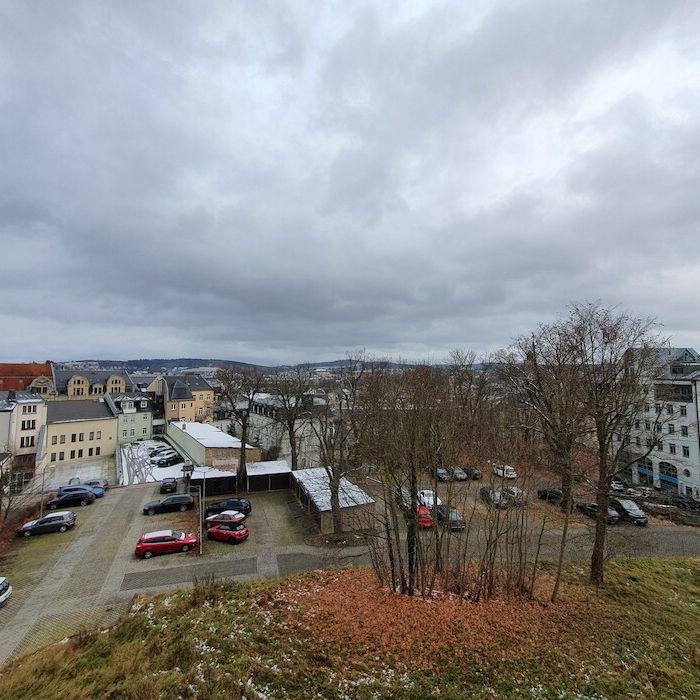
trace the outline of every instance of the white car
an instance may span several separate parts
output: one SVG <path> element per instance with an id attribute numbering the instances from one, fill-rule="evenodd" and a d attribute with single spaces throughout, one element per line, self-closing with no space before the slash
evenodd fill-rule
<path id="1" fill-rule="evenodd" d="M 625 486 L 621 481 L 617 480 L 612 480 L 610 486 L 610 490 L 614 492 L 622 492 L 625 490 Z"/>
<path id="2" fill-rule="evenodd" d="M 509 479 L 513 479 L 517 478 L 517 473 L 515 469 L 509 465 L 494 465 L 492 469 L 494 475 L 502 478 Z"/>
<path id="3" fill-rule="evenodd" d="M 161 459 L 169 458 L 178 454 L 175 450 L 169 449 L 169 450 L 161 452 L 157 454 L 150 457 L 150 462 L 155 462 Z"/>
<path id="4" fill-rule="evenodd" d="M 420 504 L 430 509 L 436 506 L 442 506 L 442 501 L 436 496 L 432 490 L 422 490 L 418 492 L 418 500 Z"/>
<path id="5" fill-rule="evenodd" d="M 5 604 L 12 594 L 12 587 L 10 584 L 8 579 L 4 577 L 0 577 L 0 607 L 4 606 Z"/>

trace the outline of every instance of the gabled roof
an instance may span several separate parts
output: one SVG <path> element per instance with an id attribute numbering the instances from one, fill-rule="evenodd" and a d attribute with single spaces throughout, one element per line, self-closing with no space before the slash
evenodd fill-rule
<path id="1" fill-rule="evenodd" d="M 44 376 L 52 380 L 52 374 L 51 363 L 47 362 L 45 363 L 0 363 L 0 390 L 5 391 L 13 390 L 18 391 L 26 390 L 33 381 L 39 377 Z"/>
<path id="2" fill-rule="evenodd" d="M 16 404 L 34 404 L 43 403 L 43 398 L 39 395 L 29 391 L 0 391 L 0 410 L 12 410 Z"/>
<path id="3" fill-rule="evenodd" d="M 69 380 L 74 376 L 79 375 L 86 377 L 91 384 L 103 384 L 112 376 L 117 376 L 121 377 L 125 380 L 127 392 L 135 389 L 134 385 L 130 377 L 126 371 L 117 369 L 111 370 L 54 369 L 55 387 L 58 393 L 66 393 Z"/>
<path id="4" fill-rule="evenodd" d="M 82 399 L 75 400 L 55 401 L 47 402 L 47 424 L 66 422 L 112 418 L 114 414 L 107 403 L 103 401 L 97 401 Z"/>

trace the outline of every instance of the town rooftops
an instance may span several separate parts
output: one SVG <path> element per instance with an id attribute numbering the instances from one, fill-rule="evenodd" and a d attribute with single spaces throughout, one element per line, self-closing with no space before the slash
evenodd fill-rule
<path id="1" fill-rule="evenodd" d="M 67 391 L 68 383 L 71 378 L 77 375 L 86 377 L 91 385 L 96 384 L 104 384 L 111 376 L 118 376 L 124 379 L 128 391 L 134 389 L 134 384 L 127 372 L 119 369 L 109 370 L 61 369 L 54 368 L 55 390 L 60 394 L 65 394 Z"/>
<path id="2" fill-rule="evenodd" d="M 0 391 L 0 410 L 12 410 L 16 404 L 23 404 L 42 403 L 43 401 L 41 396 L 29 391 Z"/>
<path id="3" fill-rule="evenodd" d="M 277 460 L 273 461 L 255 462 L 246 465 L 246 471 L 248 476 L 263 476 L 287 473 L 291 473 L 291 468 L 286 460 Z"/>
<path id="4" fill-rule="evenodd" d="M 57 423 L 114 418 L 114 414 L 106 402 L 80 399 L 78 400 L 52 401 L 47 402 L 47 424 Z"/>
<path id="5" fill-rule="evenodd" d="M 10 390 L 21 391 L 26 390 L 33 381 L 39 377 L 44 376 L 50 379 L 52 378 L 52 370 L 50 362 L 44 363 L 0 363 L 0 391 L 6 391 Z"/>
<path id="6" fill-rule="evenodd" d="M 324 467 L 293 471 L 292 475 L 302 489 L 312 500 L 320 512 L 331 511 L 331 499 L 330 482 L 328 473 Z M 340 507 L 343 508 L 374 503 L 374 499 L 360 488 L 341 476 L 339 487 L 339 495 Z"/>

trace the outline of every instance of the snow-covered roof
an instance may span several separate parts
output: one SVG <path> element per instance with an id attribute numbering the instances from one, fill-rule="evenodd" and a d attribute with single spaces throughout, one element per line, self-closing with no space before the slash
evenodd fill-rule
<path id="1" fill-rule="evenodd" d="M 235 477 L 237 473 L 236 470 L 221 470 L 211 467 L 200 467 L 194 469 L 191 477 L 191 481 L 200 481 L 206 479 L 221 477 Z"/>
<path id="2" fill-rule="evenodd" d="M 291 472 L 291 468 L 285 459 L 272 461 L 258 462 L 247 464 L 246 469 L 248 476 L 260 476 L 286 473 Z"/>
<path id="3" fill-rule="evenodd" d="M 331 496 L 328 473 L 324 467 L 315 468 L 293 471 L 292 474 L 297 482 L 313 501 L 320 512 L 331 511 Z M 341 508 L 374 503 L 374 499 L 360 488 L 341 476 L 339 488 L 339 499 Z"/>
<path id="4" fill-rule="evenodd" d="M 241 445 L 240 439 L 232 436 L 216 427 L 210 424 L 194 422 L 187 423 L 179 421 L 171 422 L 171 426 L 176 428 L 189 435 L 203 446 L 213 448 L 227 448 L 240 449 Z M 252 448 L 247 443 L 246 448 Z"/>

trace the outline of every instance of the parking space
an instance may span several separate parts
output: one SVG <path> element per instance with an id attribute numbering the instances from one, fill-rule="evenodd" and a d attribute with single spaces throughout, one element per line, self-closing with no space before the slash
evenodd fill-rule
<path id="1" fill-rule="evenodd" d="M 183 466 L 190 461 L 182 454 L 180 449 L 163 440 L 145 440 L 124 445 L 121 448 L 121 465 L 120 484 L 125 485 L 133 485 L 157 482 L 166 477 L 183 477 Z M 149 453 L 157 448 L 167 448 L 178 454 L 181 459 L 168 466 L 156 466 Z"/>

